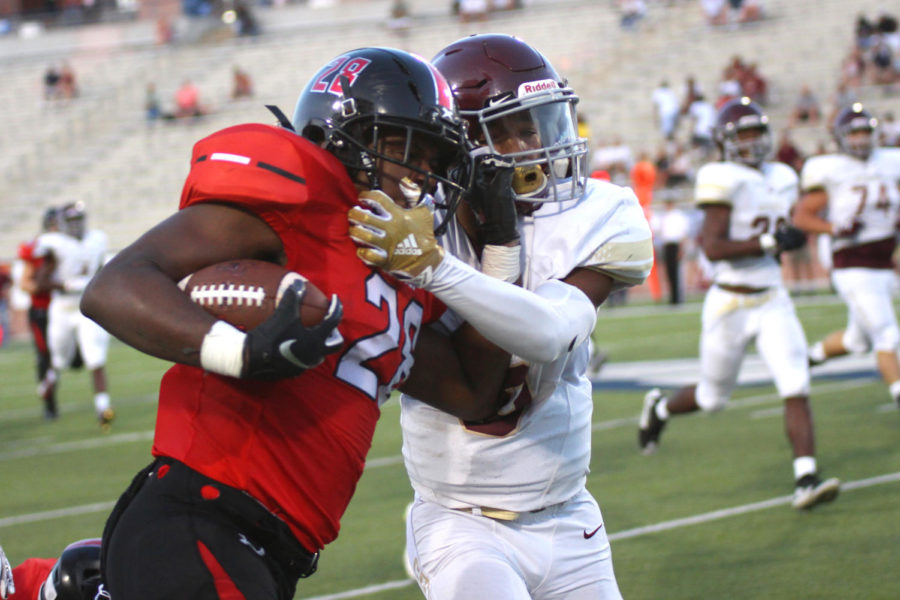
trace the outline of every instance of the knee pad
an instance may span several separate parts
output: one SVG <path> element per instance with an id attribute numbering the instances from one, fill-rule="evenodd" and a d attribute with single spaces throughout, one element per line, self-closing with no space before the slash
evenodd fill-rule
<path id="1" fill-rule="evenodd" d="M 697 386 L 695 390 L 695 399 L 698 406 L 705 412 L 717 412 L 723 409 L 728 402 L 731 393 L 721 389 L 713 384 L 701 381 Z"/>
<path id="2" fill-rule="evenodd" d="M 876 352 L 896 352 L 900 346 L 900 330 L 896 325 L 891 324 L 873 333 L 873 347 Z"/>

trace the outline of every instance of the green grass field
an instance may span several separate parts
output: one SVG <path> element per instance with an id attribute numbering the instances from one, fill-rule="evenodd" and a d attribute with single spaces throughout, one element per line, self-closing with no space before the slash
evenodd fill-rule
<path id="1" fill-rule="evenodd" d="M 599 390 L 595 395 L 593 456 L 588 486 L 600 503 L 612 541 L 615 569 L 626 599 L 766 598 L 787 599 L 900 598 L 900 414 L 889 403 L 886 388 L 874 374 L 848 379 L 813 378 L 813 394 L 820 468 L 826 476 L 839 476 L 846 485 L 837 501 L 809 512 L 794 512 L 787 501 L 792 489 L 791 459 L 778 401 L 771 386 L 740 387 L 728 411 L 673 420 L 656 455 L 642 457 L 636 446 L 636 426 L 643 390 Z M 15 565 L 29 556 L 55 556 L 70 541 L 99 535 L 110 507 L 135 472 L 149 461 L 157 385 L 166 364 L 114 342 L 109 361 L 110 389 L 119 416 L 110 434 L 101 434 L 94 420 L 87 373 L 64 373 L 60 395 L 62 414 L 56 422 L 44 422 L 35 392 L 31 346 L 17 341 L 0 350 L 0 543 Z M 421 594 L 406 578 L 401 561 L 404 540 L 403 511 L 412 494 L 400 458 L 399 407 L 395 401 L 387 403 L 370 453 L 368 467 L 343 522 L 341 537 L 324 551 L 318 573 L 298 586 L 297 598 L 421 599 Z M 631 308 L 602 310 L 595 337 L 615 362 L 696 357 L 700 305 L 691 303 L 680 310 Z M 798 302 L 798 311 L 811 341 L 844 324 L 844 307 L 825 295 Z"/>

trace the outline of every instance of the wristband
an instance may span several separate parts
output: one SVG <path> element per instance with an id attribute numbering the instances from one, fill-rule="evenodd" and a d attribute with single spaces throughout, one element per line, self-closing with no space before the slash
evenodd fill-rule
<path id="1" fill-rule="evenodd" d="M 220 320 L 214 323 L 203 339 L 200 351 L 200 364 L 203 369 L 218 374 L 236 378 L 240 377 L 243 367 L 243 350 L 247 334 L 224 321 Z"/>
<path id="2" fill-rule="evenodd" d="M 763 252 L 768 255 L 774 254 L 777 248 L 777 242 L 773 234 L 768 233 L 764 233 L 759 236 L 759 244 Z"/>
<path id="3" fill-rule="evenodd" d="M 518 280 L 521 273 L 520 254 L 521 246 L 517 244 L 513 246 L 497 245 L 488 244 L 484 246 L 482 253 L 482 266 L 481 270 L 484 274 L 500 280 L 512 283 Z"/>

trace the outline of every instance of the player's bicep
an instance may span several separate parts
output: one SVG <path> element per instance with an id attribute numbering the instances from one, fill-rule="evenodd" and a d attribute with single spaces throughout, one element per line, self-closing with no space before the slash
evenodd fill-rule
<path id="1" fill-rule="evenodd" d="M 205 266 L 232 259 L 249 258 L 283 263 L 283 248 L 280 238 L 262 219 L 238 207 L 215 203 L 204 203 L 190 206 L 179 211 L 150 230 L 114 259 L 148 261 L 175 281 Z"/>
<path id="2" fill-rule="evenodd" d="M 589 268 L 575 268 L 568 276 L 563 279 L 564 282 L 577 288 L 583 292 L 591 301 L 596 309 L 608 298 L 614 286 L 614 279 L 608 274 Z"/>

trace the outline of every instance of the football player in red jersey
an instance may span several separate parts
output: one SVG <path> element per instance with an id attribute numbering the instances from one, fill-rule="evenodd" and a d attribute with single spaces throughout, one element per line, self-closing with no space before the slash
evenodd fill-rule
<path id="1" fill-rule="evenodd" d="M 103 538 L 103 574 L 111 595 L 118 599 L 291 599 L 298 579 L 314 573 L 319 550 L 334 539 L 365 462 L 381 404 L 398 385 L 465 419 L 481 419 L 493 413 L 510 355 L 484 343 L 469 326 L 447 339 L 424 326 L 441 318 L 444 308 L 434 297 L 360 261 L 348 231 L 347 212 L 365 194 L 389 198 L 405 206 L 419 204 L 441 182 L 450 214 L 462 188 L 448 176 L 464 159 L 465 132 L 446 82 L 428 62 L 400 50 L 365 48 L 342 54 L 320 69 L 300 94 L 292 123 L 278 111 L 282 127 L 246 123 L 213 134 L 195 144 L 179 210 L 119 253 L 94 279 L 83 297 L 82 310 L 119 338 L 145 352 L 177 363 L 162 378 L 152 463 L 135 477 L 108 519 Z M 205 266 L 237 258 L 267 259 L 303 274 L 333 301 L 322 323 L 306 329 L 296 316 L 303 283 L 289 291 L 270 319 L 247 333 L 216 319 L 191 302 L 175 283 Z M 441 248 L 406 248 L 418 272 L 440 259 Z M 480 346 L 456 353 L 451 343 L 470 339 Z"/>
<path id="2" fill-rule="evenodd" d="M 35 349 L 38 386 L 38 393 L 44 404 L 44 414 L 46 419 L 54 419 L 57 415 L 55 392 L 56 373 L 51 367 L 51 358 L 47 340 L 48 309 L 50 302 L 50 290 L 40 286 L 35 275 L 44 259 L 33 255 L 37 239 L 19 245 L 18 258 L 25 263 L 20 285 L 24 291 L 30 294 L 31 303 L 28 312 L 28 321 Z M 58 208 L 50 207 L 45 212 L 42 219 L 43 232 L 59 231 Z"/>
<path id="3" fill-rule="evenodd" d="M 97 538 L 89 538 L 69 544 L 58 558 L 29 558 L 12 569 L 0 547 L 0 600 L 98 600 L 110 598 L 101 581 L 100 572 L 100 550 L 101 540 Z"/>

